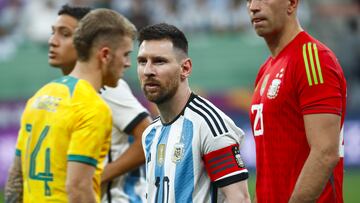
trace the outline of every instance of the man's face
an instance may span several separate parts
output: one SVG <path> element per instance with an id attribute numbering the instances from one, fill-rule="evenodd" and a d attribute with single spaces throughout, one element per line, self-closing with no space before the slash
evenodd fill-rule
<path id="1" fill-rule="evenodd" d="M 73 44 L 73 38 L 74 32 L 78 24 L 78 20 L 68 15 L 59 15 L 56 21 L 52 27 L 52 34 L 48 41 L 49 46 L 48 61 L 50 65 L 55 67 L 59 67 L 63 69 L 68 69 L 72 70 L 75 65 L 77 58 L 77 53 L 75 48 Z"/>
<path id="2" fill-rule="evenodd" d="M 133 48 L 133 40 L 129 37 L 126 36 L 121 39 L 123 40 L 119 40 L 119 44 L 116 50 L 112 50 L 112 52 L 110 55 L 110 61 L 107 65 L 105 72 L 103 76 L 104 85 L 106 85 L 110 87 L 116 87 L 119 79 L 123 77 L 125 69 L 130 67 L 131 66 L 131 62 L 130 53 L 132 52 Z"/>
<path id="3" fill-rule="evenodd" d="M 288 7 L 289 3 L 288 0 L 247 0 L 247 6 L 248 10 L 251 20 L 251 22 L 255 30 L 258 35 L 264 37 L 278 34 L 282 30 L 284 26 L 287 21 L 288 13 Z"/>
<path id="4" fill-rule="evenodd" d="M 141 85 L 143 91 L 148 100 L 157 104 L 160 104 L 172 98 L 176 93 L 179 87 L 181 80 L 181 63 L 179 57 L 179 53 L 174 50 L 172 42 L 168 40 L 164 39 L 165 40 L 146 40 L 141 43 L 139 50 L 137 59 L 138 67 L 138 75 Z"/>

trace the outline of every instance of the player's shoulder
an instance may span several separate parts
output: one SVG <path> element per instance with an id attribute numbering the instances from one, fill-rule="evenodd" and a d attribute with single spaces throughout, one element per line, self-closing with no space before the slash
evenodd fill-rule
<path id="1" fill-rule="evenodd" d="M 49 82 L 43 86 L 38 90 L 35 93 L 28 101 L 28 103 L 35 102 L 43 102 L 47 101 L 50 103 L 52 103 L 56 101 L 63 101 L 72 97 L 73 95 L 74 90 L 77 83 L 77 79 L 68 76 L 64 76 L 59 78 L 58 78 Z"/>
<path id="2" fill-rule="evenodd" d="M 322 58 L 326 57 L 335 58 L 335 55 L 330 48 L 329 48 L 323 43 L 308 33 L 304 31 L 303 30 L 295 39 L 295 43 L 296 48 L 294 53 L 301 59 L 312 57 L 310 60 L 313 58 L 315 63 L 318 58 Z"/>
<path id="3" fill-rule="evenodd" d="M 208 129 L 212 135 L 216 137 L 216 136 L 228 133 L 229 131 L 228 121 L 230 118 L 224 114 L 221 110 L 208 100 L 202 97 L 192 93 L 190 98 L 185 109 L 184 116 L 192 122 L 197 124 L 197 126 L 205 126 L 205 129 Z"/>
<path id="4" fill-rule="evenodd" d="M 321 70 L 327 70 L 328 68 L 336 70 L 340 70 L 341 68 L 337 58 L 333 51 L 329 47 L 306 32 L 302 32 L 300 37 L 299 37 L 297 45 L 298 45 L 298 51 L 296 52 L 300 63 L 307 69 L 311 69 L 316 67 L 316 69 Z"/>
<path id="5" fill-rule="evenodd" d="M 90 111 L 107 113 L 111 111 L 109 107 L 104 100 L 100 97 L 98 93 L 94 88 L 88 81 L 71 77 L 68 79 L 73 81 L 67 83 L 71 84 L 67 86 L 69 86 L 69 90 L 71 93 L 71 100 L 72 106 L 76 109 L 86 108 Z"/>
<path id="6" fill-rule="evenodd" d="M 106 100 L 114 100 L 121 101 L 128 100 L 132 100 L 136 99 L 131 90 L 128 84 L 122 79 L 121 78 L 118 82 L 118 85 L 115 87 L 111 87 L 105 86 L 100 89 L 100 93 L 102 98 Z"/>
<path id="7" fill-rule="evenodd" d="M 161 120 L 160 116 L 156 116 L 158 117 L 155 117 L 149 125 L 147 129 L 149 129 L 161 126 L 163 125 L 161 121 Z"/>
<path id="8" fill-rule="evenodd" d="M 48 87 L 49 85 L 51 89 L 54 86 L 60 86 L 64 88 L 65 89 L 59 88 L 53 89 L 61 91 L 63 90 L 66 90 L 70 96 L 71 98 L 74 94 L 74 93 L 78 87 L 78 85 L 81 80 L 77 78 L 69 76 L 65 76 L 58 78 L 54 80 L 47 84 Z M 81 85 L 80 86 L 81 88 Z"/>
<path id="9" fill-rule="evenodd" d="M 145 134 L 145 137 L 153 133 L 151 132 L 154 132 L 155 133 L 157 129 L 162 127 L 163 126 L 159 115 L 158 117 L 157 117 L 154 119 L 153 120 L 146 128 L 143 133 L 144 136 Z"/>

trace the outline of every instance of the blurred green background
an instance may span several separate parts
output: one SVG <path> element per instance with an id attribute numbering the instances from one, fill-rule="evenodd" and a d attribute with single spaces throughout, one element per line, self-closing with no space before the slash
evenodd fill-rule
<path id="1" fill-rule="evenodd" d="M 194 34 L 189 37 L 189 52 L 190 56 L 193 60 L 193 72 L 190 79 L 191 86 L 197 88 L 210 92 L 217 92 L 227 90 L 233 88 L 252 88 L 259 66 L 262 64 L 268 55 L 268 51 L 262 39 L 254 36 L 254 32 L 250 31 L 246 33 L 225 33 L 221 35 L 215 34 Z M 0 74 L 0 101 L 22 99 L 30 97 L 36 90 L 46 83 L 57 77 L 61 76 L 61 72 L 57 69 L 50 67 L 47 62 L 47 45 L 34 43 L 27 41 L 20 45 L 16 54 L 11 58 L 0 63 L 2 74 Z M 132 66 L 125 74 L 126 79 L 134 91 L 139 91 L 139 87 L 136 70 L 136 56 L 138 46 L 136 42 L 132 56 Z"/>
<path id="2" fill-rule="evenodd" d="M 50 25 L 54 22 L 59 5 L 69 3 L 99 7 L 109 7 L 118 10 L 139 26 L 149 23 L 166 22 L 174 24 L 183 29 L 189 38 L 189 48 L 190 56 L 193 60 L 193 72 L 190 78 L 190 83 L 194 91 L 212 100 L 229 114 L 243 128 L 249 130 L 247 115 L 249 101 L 258 69 L 268 56 L 269 52 L 263 39 L 257 37 L 250 25 L 244 6 L 245 1 L 235 0 L 93 0 L 0 0 L 0 153 L 0 203 L 3 202 L 3 189 L 1 185 L 7 176 L 7 169 L 13 155 L 20 114 L 25 101 L 38 89 L 43 85 L 57 77 L 62 76 L 60 70 L 50 67 L 47 62 L 47 39 L 50 32 Z M 348 103 L 347 116 L 345 122 L 345 159 L 344 194 L 345 202 L 354 203 L 360 203 L 360 107 L 360 32 L 358 28 L 360 23 L 360 2 L 356 0 L 312 0 L 303 2 L 299 11 L 300 20 L 304 28 L 331 48 L 336 54 L 344 70 L 348 85 Z M 137 96 L 142 97 L 137 77 L 135 59 L 137 51 L 136 45 L 132 57 L 133 65 L 126 73 L 125 78 Z M 252 171 L 249 182 L 249 189 L 253 194 L 255 177 Z M 247 132 L 247 140 L 252 139 L 251 132 Z M 172 11 L 164 15 L 168 8 Z"/>

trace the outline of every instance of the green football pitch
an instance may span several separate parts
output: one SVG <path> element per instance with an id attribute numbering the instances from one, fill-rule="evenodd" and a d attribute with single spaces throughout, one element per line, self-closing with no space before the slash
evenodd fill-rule
<path id="1" fill-rule="evenodd" d="M 354 170 L 356 169 L 347 169 L 346 171 L 345 169 L 344 186 L 344 202 L 347 203 L 359 203 L 360 201 L 360 196 L 359 189 L 358 189 L 360 185 L 360 169 Z M 249 182 L 249 189 L 252 196 L 254 191 L 255 185 L 255 174 L 251 172 Z M 3 190 L 1 190 L 0 193 L 0 203 L 4 203 Z"/>

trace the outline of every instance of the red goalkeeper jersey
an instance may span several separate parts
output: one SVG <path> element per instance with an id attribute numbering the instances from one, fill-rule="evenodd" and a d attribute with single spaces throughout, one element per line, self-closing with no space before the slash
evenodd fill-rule
<path id="1" fill-rule="evenodd" d="M 301 32 L 274 58 L 270 57 L 260 68 L 255 84 L 255 88 L 250 111 L 250 117 L 256 145 L 256 164 L 257 178 L 256 187 L 257 199 L 259 203 L 266 202 L 282 203 L 288 201 L 292 193 L 299 175 L 310 151 L 305 132 L 303 116 L 307 114 L 328 113 L 341 115 L 341 127 L 342 129 L 346 106 L 346 82 L 341 68 L 336 57 L 331 50 L 305 32 Z M 333 172 L 318 202 L 334 203 L 343 202 L 342 190 L 343 174 L 343 130 L 341 129 L 340 144 L 340 152 L 341 158 Z"/>

